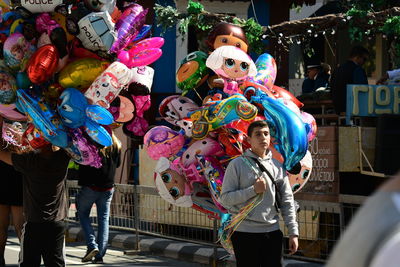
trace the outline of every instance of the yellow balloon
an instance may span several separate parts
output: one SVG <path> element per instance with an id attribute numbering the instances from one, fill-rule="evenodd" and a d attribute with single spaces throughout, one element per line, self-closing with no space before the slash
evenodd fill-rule
<path id="1" fill-rule="evenodd" d="M 62 87 L 66 88 L 70 87 L 75 88 L 83 92 L 87 89 L 98 76 L 107 68 L 110 63 L 106 61 L 102 61 L 98 59 L 92 58 L 82 58 L 74 61 L 65 66 L 61 71 L 59 77 L 59 83 Z"/>
<path id="2" fill-rule="evenodd" d="M 66 17 L 60 13 L 56 12 L 52 12 L 51 15 L 54 20 L 63 28 L 67 36 L 67 42 L 69 42 L 75 38 L 75 36 L 70 34 L 67 30 L 66 27 Z"/>

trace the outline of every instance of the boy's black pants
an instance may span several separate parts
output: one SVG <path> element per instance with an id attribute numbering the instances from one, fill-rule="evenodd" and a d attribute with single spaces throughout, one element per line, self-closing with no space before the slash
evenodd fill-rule
<path id="1" fill-rule="evenodd" d="M 231 238 L 232 243 L 236 259 L 237 266 L 240 267 L 282 267 L 283 239 L 283 233 L 279 230 L 270 232 L 262 233 L 234 232 Z"/>
<path id="2" fill-rule="evenodd" d="M 44 222 L 40 223 L 28 222 L 25 223 L 22 231 L 19 260 L 19 266 L 24 267 L 39 267 L 41 262 L 41 257 L 43 257 L 44 265 L 47 267 L 65 267 L 65 262 L 64 258 L 65 254 L 65 221 L 58 221 L 56 222 Z"/>

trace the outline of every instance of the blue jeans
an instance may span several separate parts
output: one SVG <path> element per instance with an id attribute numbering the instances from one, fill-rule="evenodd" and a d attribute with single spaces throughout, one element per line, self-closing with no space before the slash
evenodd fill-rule
<path id="1" fill-rule="evenodd" d="M 108 191 L 101 192 L 92 190 L 91 188 L 83 185 L 78 194 L 77 199 L 77 205 L 79 220 L 85 236 L 86 244 L 88 249 L 92 249 L 97 248 L 100 252 L 94 257 L 98 258 L 102 258 L 106 253 L 109 235 L 109 226 L 110 206 L 114 191 L 114 187 L 112 190 Z M 96 204 L 97 212 L 98 225 L 97 240 L 92 227 L 90 217 L 90 212 L 92 207 L 94 203 Z"/>

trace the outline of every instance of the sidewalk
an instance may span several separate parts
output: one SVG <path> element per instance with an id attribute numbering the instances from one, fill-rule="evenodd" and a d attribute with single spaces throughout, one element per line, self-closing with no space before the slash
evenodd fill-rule
<path id="1" fill-rule="evenodd" d="M 213 246 L 208 246 L 187 242 L 177 241 L 169 239 L 156 237 L 145 235 L 139 235 L 139 242 L 140 252 L 145 252 L 179 260 L 203 264 L 211 266 L 213 262 L 214 250 Z M 140 253 L 136 251 L 136 235 L 131 232 L 110 230 L 109 237 L 109 243 L 111 247 L 123 249 L 127 251 L 127 253 Z M 67 231 L 67 236 L 66 241 L 69 242 L 84 241 L 84 235 L 79 225 L 73 223 L 69 223 Z M 217 252 L 218 266 L 235 267 L 235 259 L 231 256 L 223 248 L 217 248 Z M 284 259 L 284 266 L 291 267 L 322 267 L 325 265 L 318 263 L 313 263 L 289 259 Z"/>

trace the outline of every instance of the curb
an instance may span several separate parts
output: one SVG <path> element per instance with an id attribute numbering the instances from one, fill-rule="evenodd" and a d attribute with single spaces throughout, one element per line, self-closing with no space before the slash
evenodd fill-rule
<path id="1" fill-rule="evenodd" d="M 134 232 L 110 230 L 109 233 L 109 245 L 116 248 L 126 250 L 127 254 L 131 252 L 140 253 L 149 253 L 174 259 L 206 265 L 214 266 L 214 248 L 209 246 L 163 238 L 149 236 L 140 234 L 138 237 L 140 250 L 138 252 L 136 245 L 136 236 Z M 68 226 L 66 234 L 66 242 L 84 242 L 84 235 L 80 226 L 76 224 L 73 224 Z M 236 267 L 236 262 L 233 255 L 231 255 L 222 248 L 217 248 L 217 265 L 227 267 Z M 325 264 L 300 261 L 291 259 L 284 259 L 284 267 L 323 267 Z"/>
<path id="2" fill-rule="evenodd" d="M 139 247 L 141 252 L 146 252 L 170 258 L 192 262 L 209 265 L 213 263 L 214 249 L 213 247 L 191 243 L 143 235 L 139 235 Z M 128 250 L 136 250 L 136 237 L 134 233 L 122 233 L 119 231 L 109 230 L 109 245 L 113 247 Z M 67 242 L 84 242 L 84 235 L 80 226 L 69 226 L 67 230 L 66 239 Z M 221 266 L 235 266 L 235 262 L 225 250 L 221 248 L 217 248 L 217 259 L 225 259 Z"/>

